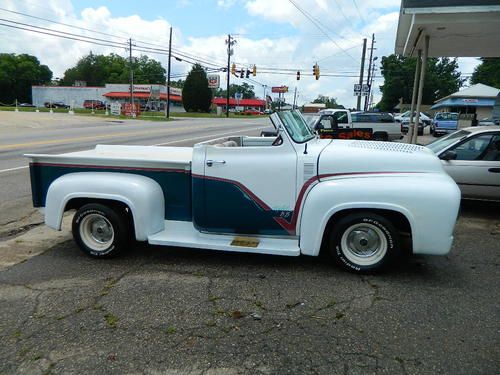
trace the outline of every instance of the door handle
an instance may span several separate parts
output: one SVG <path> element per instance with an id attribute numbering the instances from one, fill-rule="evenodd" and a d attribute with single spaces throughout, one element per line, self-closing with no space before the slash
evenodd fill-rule
<path id="1" fill-rule="evenodd" d="M 222 165 L 226 163 L 226 161 L 224 160 L 207 160 L 206 163 L 206 165 L 210 167 L 214 165 L 215 164 L 222 164 Z"/>
<path id="2" fill-rule="evenodd" d="M 500 173 L 500 168 L 489 168 L 488 171 L 494 173 Z"/>

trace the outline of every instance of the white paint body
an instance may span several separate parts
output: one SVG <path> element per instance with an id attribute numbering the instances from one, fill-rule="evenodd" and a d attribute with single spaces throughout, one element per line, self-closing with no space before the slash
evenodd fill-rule
<path id="1" fill-rule="evenodd" d="M 404 215 L 410 224 L 414 253 L 443 255 L 450 251 L 460 200 L 460 191 L 451 178 L 444 172 L 440 162 L 432 152 L 423 147 L 396 143 L 313 139 L 303 143 L 295 143 L 276 113 L 271 119 L 280 129 L 281 145 L 272 145 L 273 139 L 264 137 L 228 137 L 198 144 L 192 148 L 124 146 L 99 146 L 92 151 L 60 155 L 29 155 L 33 162 L 46 162 L 56 160 L 64 164 L 85 163 L 105 165 L 146 166 L 158 167 L 167 165 L 190 172 L 194 176 L 232 181 L 245 191 L 247 198 L 263 209 L 273 212 L 293 212 L 285 218 L 289 236 L 268 236 L 248 235 L 259 241 L 258 247 L 232 246 L 232 241 L 239 233 L 227 234 L 201 232 L 189 221 L 164 220 L 164 193 L 159 185 L 148 177 L 125 173 L 93 172 L 72 173 L 59 178 L 52 183 L 47 194 L 45 212 L 47 225 L 59 230 L 66 202 L 75 197 L 117 200 L 126 204 L 133 211 L 136 239 L 162 245 L 297 256 L 301 254 L 315 256 L 319 254 L 324 232 L 331 217 L 344 210 L 360 209 L 367 210 L 373 209 L 394 211 Z"/>

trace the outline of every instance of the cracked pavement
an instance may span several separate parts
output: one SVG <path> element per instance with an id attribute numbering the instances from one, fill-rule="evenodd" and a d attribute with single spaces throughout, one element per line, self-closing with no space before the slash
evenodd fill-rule
<path id="1" fill-rule="evenodd" d="M 360 276 L 347 273 L 335 267 L 325 258 L 293 258 L 239 254 L 137 245 L 134 250 L 117 259 L 95 260 L 84 256 L 66 236 L 45 246 L 45 252 L 0 271 L 0 374 L 228 374 L 495 374 L 500 367 L 499 280 L 500 221 L 498 215 L 500 205 L 468 203 L 463 207 L 452 252 L 447 257 L 416 257 L 385 274 Z"/>

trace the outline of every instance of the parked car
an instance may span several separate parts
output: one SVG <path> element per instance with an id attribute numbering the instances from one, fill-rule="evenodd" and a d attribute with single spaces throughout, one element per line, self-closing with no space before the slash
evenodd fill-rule
<path id="1" fill-rule="evenodd" d="M 132 239 L 157 245 L 292 256 L 306 255 L 318 256 L 320 251 L 329 252 L 339 265 L 352 272 L 374 271 L 397 262 L 400 255 L 408 251 L 419 254 L 446 255 L 452 246 L 454 229 L 460 202 L 460 192 L 456 184 L 444 171 L 435 155 L 425 147 L 405 144 L 343 140 L 318 139 L 297 110 L 273 113 L 269 118 L 280 134 L 276 137 L 229 136 L 199 143 L 192 147 L 168 147 L 99 145 L 92 150 L 56 155 L 29 155 L 33 204 L 37 207 L 44 207 L 46 225 L 59 230 L 64 212 L 76 208 L 72 223 L 72 233 L 77 244 L 85 254 L 98 258 L 110 257 L 130 248 Z"/>
<path id="2" fill-rule="evenodd" d="M 239 113 L 242 115 L 260 115 L 264 114 L 264 113 L 258 110 L 252 109 L 247 109 Z"/>
<path id="3" fill-rule="evenodd" d="M 85 100 L 83 104 L 83 107 L 86 109 L 106 109 L 106 105 L 103 101 L 97 100 Z"/>
<path id="4" fill-rule="evenodd" d="M 436 137 L 442 134 L 446 134 L 451 133 L 458 130 L 458 124 L 459 114 L 452 112 L 439 112 L 441 113 L 436 113 L 431 125 L 430 131 L 432 135 Z"/>
<path id="5" fill-rule="evenodd" d="M 391 114 L 383 112 L 352 112 L 351 115 L 353 127 L 358 128 L 364 128 L 368 127 L 373 129 L 373 140 L 390 141 L 398 140 L 402 138 L 401 126 L 396 122 Z"/>
<path id="6" fill-rule="evenodd" d="M 70 108 L 70 106 L 65 104 L 64 102 L 60 101 L 56 101 L 54 102 L 45 102 L 44 105 L 47 108 L 62 108 L 66 109 Z"/>
<path id="7" fill-rule="evenodd" d="M 463 198 L 470 199 L 493 200 L 500 201 L 500 126 L 486 126 L 482 127 L 472 127 L 457 131 L 435 141 L 426 146 L 440 158 L 445 170 L 456 182 L 461 190 Z"/>
<path id="8" fill-rule="evenodd" d="M 30 103 L 21 103 L 17 106 L 22 107 L 34 107 L 36 106 Z"/>
<path id="9" fill-rule="evenodd" d="M 409 123 L 410 119 L 410 111 L 407 111 L 403 113 L 398 115 L 394 116 L 395 121 L 401 124 L 401 130 L 404 134 L 408 132 Z M 424 127 L 432 125 L 431 124 L 431 118 L 426 114 L 422 112 L 420 112 L 420 120 L 418 126 L 418 135 L 423 135 L 424 129 Z M 414 119 L 415 121 L 416 112 L 414 112 Z"/>

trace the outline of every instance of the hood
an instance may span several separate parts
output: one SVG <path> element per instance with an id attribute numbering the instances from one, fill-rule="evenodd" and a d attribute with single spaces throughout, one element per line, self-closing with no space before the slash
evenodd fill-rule
<path id="1" fill-rule="evenodd" d="M 318 171 L 320 178 L 334 175 L 347 174 L 372 174 L 395 173 L 422 173 L 431 172 L 445 173 L 439 159 L 429 150 L 425 147 L 411 144 L 392 142 L 384 142 L 349 140 L 334 140 L 324 148 L 320 155 L 319 160 Z"/>

